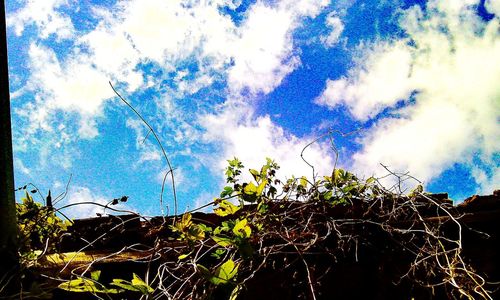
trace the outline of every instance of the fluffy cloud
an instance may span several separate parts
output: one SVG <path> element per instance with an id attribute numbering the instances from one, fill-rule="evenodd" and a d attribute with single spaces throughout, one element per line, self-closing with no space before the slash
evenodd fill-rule
<path id="1" fill-rule="evenodd" d="M 83 114 L 88 114 L 93 115 L 97 113 L 104 99 L 111 97 L 113 94 L 107 83 L 107 77 L 96 69 L 83 57 L 79 60 L 71 60 L 61 63 L 51 49 L 45 47 L 32 44 L 29 51 L 32 74 L 31 83 L 42 90 L 45 100 L 45 106 L 49 108 L 56 108 L 68 111 L 77 111 Z"/>
<path id="2" fill-rule="evenodd" d="M 364 147 L 362 151 L 354 154 L 353 158 L 357 169 L 365 171 L 378 167 L 379 163 L 387 164 L 393 169 L 399 171 L 410 171 L 412 175 L 423 180 L 429 179 L 438 175 L 456 161 L 460 161 L 471 154 L 467 152 L 468 148 L 473 146 L 474 137 L 474 128 L 470 127 L 467 113 L 456 106 L 445 103 L 430 103 L 424 106 L 419 105 L 406 109 L 407 117 L 382 119 L 362 140 Z"/>
<path id="3" fill-rule="evenodd" d="M 480 187 L 478 191 L 483 193 L 492 194 L 492 192 L 499 189 L 500 175 L 500 167 L 495 166 L 491 168 L 490 175 L 482 169 L 476 167 L 472 169 L 472 173 Z"/>
<path id="4" fill-rule="evenodd" d="M 335 80 L 328 80 L 326 88 L 321 97 L 316 100 L 317 104 L 333 107 L 340 104 L 345 104 L 356 118 L 362 120 L 366 120 L 375 116 L 386 107 L 394 105 L 399 101 L 408 97 L 411 93 L 413 88 L 409 83 L 409 78 L 411 67 L 411 54 L 405 42 L 401 41 L 392 44 L 386 43 L 377 44 L 366 50 L 365 54 L 354 68 L 349 71 L 349 76 Z"/>
<path id="5" fill-rule="evenodd" d="M 201 122 L 207 130 L 203 137 L 205 141 L 222 145 L 219 153 L 215 153 L 207 163 L 217 165 L 219 170 L 213 170 L 220 174 L 227 165 L 226 159 L 237 157 L 244 163 L 247 168 L 258 168 L 264 164 L 266 156 L 273 159 L 281 166 L 278 177 L 291 176 L 306 176 L 310 178 L 313 170 L 301 158 L 301 152 L 309 142 L 307 138 L 300 138 L 286 133 L 283 129 L 272 122 L 269 116 L 254 117 L 252 107 L 227 107 L 223 113 L 203 116 Z M 305 150 L 304 157 L 308 163 L 314 166 L 316 175 L 330 174 L 334 166 L 333 153 L 325 144 L 313 144 Z"/>
<path id="6" fill-rule="evenodd" d="M 328 35 L 321 36 L 320 39 L 324 46 L 328 48 L 330 48 L 337 44 L 344 29 L 344 25 L 341 19 L 334 13 L 330 13 L 327 17 L 325 23 L 326 26 L 330 31 Z"/>
<path id="7" fill-rule="evenodd" d="M 89 62 L 87 57 L 81 57 L 77 59 L 69 59 L 61 63 L 52 49 L 32 43 L 29 50 L 30 64 L 32 74 L 29 83 L 31 89 L 38 91 L 35 104 L 31 103 L 25 105 L 20 113 L 30 116 L 31 121 L 28 132 L 33 132 L 39 129 L 51 131 L 52 127 L 53 114 L 59 110 L 78 113 L 82 119 L 79 132 L 82 138 L 91 138 L 97 136 L 97 131 L 93 117 L 101 115 L 103 102 L 114 95 L 107 82 L 108 78 L 106 74 L 93 67 Z"/>
<path id="8" fill-rule="evenodd" d="M 258 2 L 249 9 L 245 21 L 238 30 L 238 37 L 234 43 L 232 57 L 234 64 L 228 71 L 229 88 L 235 94 L 246 89 L 255 94 L 260 92 L 269 93 L 280 84 L 283 79 L 300 65 L 300 59 L 294 52 L 292 34 L 301 24 L 301 20 L 306 17 L 316 17 L 319 12 L 328 5 L 329 1 L 319 0 L 280 1 L 274 6 Z"/>
<path id="9" fill-rule="evenodd" d="M 135 56 L 141 61 L 153 61 L 166 71 L 184 72 L 178 66 L 187 62 L 194 62 L 197 66 L 196 70 L 189 70 L 189 77 L 176 75 L 174 79 L 180 91 L 195 93 L 201 88 L 212 84 L 215 79 L 227 78 L 229 89 L 236 94 L 245 89 L 255 93 L 262 92 L 267 93 L 277 86 L 285 76 L 295 69 L 299 61 L 293 53 L 292 32 L 300 26 L 303 17 L 315 17 L 329 2 L 321 0 L 282 1 L 274 5 L 258 2 L 249 7 L 241 24 L 236 24 L 231 17 L 220 12 L 220 6 L 234 9 L 238 6 L 229 1 L 200 2 L 187 6 L 179 2 L 168 2 L 157 0 L 129 1 L 119 3 L 114 14 L 106 15 L 96 30 L 87 35 L 82 41 L 92 49 L 98 66 L 113 64 L 107 68 L 113 70 L 115 66 L 122 65 L 126 57 L 133 68 L 137 62 Z M 123 49 L 118 56 L 116 49 Z"/>
<path id="10" fill-rule="evenodd" d="M 57 12 L 58 9 L 69 4 L 68 0 L 26 0 L 25 6 L 20 10 L 8 16 L 6 21 L 8 27 L 13 27 L 18 36 L 22 34 L 26 26 L 34 24 L 39 28 L 40 37 L 44 39 L 53 34 L 59 39 L 67 39 L 73 37 L 74 33 L 73 23 L 69 17 Z"/>
<path id="11" fill-rule="evenodd" d="M 292 71 L 298 63 L 298 59 L 290 55 L 294 46 L 290 43 L 289 30 L 293 21 L 289 12 L 283 10 L 279 10 L 260 4 L 253 6 L 240 32 L 241 36 L 237 41 L 235 46 L 240 52 L 234 56 L 234 66 L 229 69 L 229 86 L 231 90 L 238 91 L 248 87 L 253 94 L 260 91 L 267 93 L 271 91 L 282 79 L 286 75 Z"/>
<path id="12" fill-rule="evenodd" d="M 353 156 L 354 167 L 365 174 L 371 172 L 382 173 L 379 163 L 383 163 L 398 171 L 409 171 L 419 179 L 430 180 L 455 163 L 463 163 L 472 167 L 472 156 L 479 156 L 485 166 L 495 164 L 493 155 L 500 152 L 498 117 L 500 113 L 500 90 L 498 86 L 500 75 L 500 52 L 499 17 L 486 23 L 475 14 L 475 1 L 430 1 L 425 12 L 417 6 L 410 8 L 402 14 L 400 24 L 407 34 L 404 39 L 377 42 L 365 48 L 363 54 L 347 77 L 328 81 L 324 92 L 315 103 L 332 107 L 343 104 L 348 108 L 354 117 L 362 121 L 376 119 L 376 125 L 368 129 L 361 139 L 362 149 Z M 471 172 L 478 182 L 485 188 L 492 179 L 489 168 Z M 386 108 L 393 109 L 389 116 L 375 119 Z M 496 13 L 496 4 L 489 1 L 487 8 Z M 398 103 L 404 104 L 403 108 L 394 110 Z"/>
<path id="13" fill-rule="evenodd" d="M 63 11 L 68 1 L 28 1 L 25 7 L 12 14 L 11 26 L 21 35 L 25 26 L 33 23 L 41 39 L 32 42 L 28 51 L 30 75 L 20 97 L 35 96 L 15 109 L 16 115 L 29 121 L 28 125 L 16 130 L 18 149 L 44 148 L 43 153 L 50 153 L 49 144 L 62 154 L 56 162 L 66 168 L 71 166 L 70 145 L 75 145 L 81 139 L 93 139 L 99 135 L 99 121 L 105 117 L 104 110 L 114 95 L 108 84 L 110 80 L 128 94 L 152 88 L 162 96 L 152 100 L 156 110 L 166 115 L 152 124 L 163 133 L 174 131 L 176 147 L 183 142 L 185 147 L 198 142 L 199 128 L 194 128 L 193 108 L 205 104 L 189 103 L 189 96 L 216 83 L 227 84 L 228 101 L 243 101 L 243 94 L 251 98 L 262 93 L 269 93 L 279 85 L 283 79 L 301 64 L 294 45 L 293 34 L 301 25 L 304 18 L 314 18 L 329 4 L 329 0 L 286 0 L 273 3 L 256 2 L 248 7 L 238 22 L 232 19 L 231 15 L 223 13 L 222 7 L 233 10 L 240 6 L 237 2 L 223 0 L 186 4 L 182 2 L 155 0 L 140 0 L 119 1 L 111 8 L 96 6 L 92 8 L 96 26 L 81 32 L 76 31 Z M 281 141 L 300 150 L 305 144 L 295 137 L 288 137 L 267 118 L 251 120 L 233 120 L 232 126 L 261 131 L 268 136 L 260 142 L 260 147 L 273 147 L 283 154 L 285 149 L 277 145 Z M 133 129 L 140 140 L 135 146 L 140 152 L 139 163 L 159 160 L 158 156 L 149 143 L 141 143 L 147 132 L 137 129 L 143 125 L 127 121 L 127 126 Z M 221 150 L 224 154 L 239 155 L 248 162 L 247 156 L 240 147 L 239 137 L 233 136 L 227 144 L 229 148 Z M 73 38 L 64 49 L 52 48 L 53 42 L 44 39 L 55 33 L 59 39 Z M 297 154 L 278 157 L 265 152 L 285 165 L 297 159 L 307 169 Z M 37 10 L 46 13 L 39 16 L 31 13 Z M 313 146 L 311 156 L 320 155 Z M 262 161 L 249 161 L 249 164 L 261 165 Z M 206 104 L 203 113 L 214 109 Z M 266 131 L 277 131 L 271 137 Z M 46 155 L 40 159 L 47 162 Z M 146 73 L 149 68 L 153 74 Z"/>
<path id="14" fill-rule="evenodd" d="M 28 84 L 39 100 L 24 106 L 23 111 L 32 108 L 37 121 L 32 127 L 47 131 L 53 126 L 49 117 L 58 111 L 74 112 L 81 116 L 79 135 L 84 138 L 92 138 L 98 134 L 97 124 L 93 117 L 102 115 L 104 102 L 114 95 L 106 82 L 110 81 L 124 83 L 129 94 L 146 86 L 162 86 L 166 79 L 174 83 L 171 88 L 174 97 L 182 98 L 212 84 L 216 81 L 227 80 L 229 90 L 234 94 L 238 94 L 243 90 L 249 90 L 253 93 L 270 93 L 299 63 L 299 58 L 293 54 L 292 32 L 300 26 L 302 17 L 315 17 L 329 2 L 324 0 L 286 0 L 273 5 L 258 2 L 249 7 L 241 24 L 236 24 L 229 15 L 222 14 L 220 7 L 235 9 L 237 5 L 229 1 L 200 2 L 188 5 L 178 2 L 155 0 L 131 0 L 117 3 L 112 10 L 94 7 L 94 17 L 99 20 L 95 28 L 80 36 L 76 36 L 72 47 L 56 54 L 53 49 L 41 43 L 32 43 L 29 50 L 31 76 Z M 65 37 L 70 37 L 65 30 L 73 31 L 70 20 L 59 10 L 67 1 L 31 1 L 12 15 L 12 23 L 20 34 L 28 20 L 33 20 L 43 38 L 53 32 Z M 165 75 L 145 81 L 139 65 L 150 63 Z M 36 19 L 30 12 L 41 11 L 47 20 L 66 24 L 64 28 Z"/>
<path id="15" fill-rule="evenodd" d="M 500 2 L 499 2 L 495 0 L 486 0 L 485 3 L 485 5 L 488 11 L 492 13 L 497 15 L 498 17 L 500 14 Z"/>

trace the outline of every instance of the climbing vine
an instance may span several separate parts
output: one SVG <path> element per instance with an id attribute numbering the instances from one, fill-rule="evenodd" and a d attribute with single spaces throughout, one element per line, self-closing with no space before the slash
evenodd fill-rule
<path id="1" fill-rule="evenodd" d="M 27 267 L 34 264 L 43 255 L 47 253 L 52 253 L 57 251 L 57 245 L 62 234 L 67 231 L 70 222 L 67 220 L 63 220 L 56 215 L 52 207 L 44 206 L 40 203 L 34 201 L 32 196 L 26 191 L 25 196 L 20 203 L 16 203 L 19 234 L 19 252 L 22 264 Z"/>
<path id="2" fill-rule="evenodd" d="M 453 207 L 448 203 L 431 198 L 419 185 L 407 195 L 387 190 L 373 176 L 362 181 L 350 172 L 337 168 L 329 175 L 311 181 L 305 177 L 291 178 L 283 182 L 275 177 L 279 165 L 268 158 L 260 170 L 248 169 L 252 181 L 242 182 L 244 166 L 237 158 L 229 160 L 225 173 L 227 185 L 213 202 L 215 214 L 220 217 L 220 222 L 213 228 L 201 223 L 193 223 L 191 213 L 186 213 L 171 228 L 187 246 L 178 256 L 178 269 L 185 270 L 192 268 L 195 272 L 186 277 L 176 273 L 171 275 L 175 278 L 179 276 L 184 282 L 181 286 L 171 285 L 171 289 L 158 289 L 162 293 L 170 298 L 211 299 L 235 299 L 261 270 L 273 269 L 282 272 L 287 269 L 299 270 L 296 284 L 301 285 L 297 298 L 317 299 L 318 295 L 318 272 L 323 276 L 329 271 L 324 262 L 320 265 L 314 257 L 330 257 L 331 265 L 335 265 L 335 261 L 351 257 L 357 260 L 359 248 L 368 246 L 375 253 L 404 248 L 410 268 L 399 276 L 399 280 L 408 280 L 419 286 L 428 287 L 444 286 L 449 296 L 490 299 L 485 288 L 485 281 L 462 260 L 461 226 L 453 216 Z M 453 241 L 446 237 L 441 222 L 428 222 L 425 216 L 433 216 L 437 213 L 446 217 L 457 225 L 458 239 Z M 159 284 L 173 279 L 158 276 Z"/>
<path id="3" fill-rule="evenodd" d="M 201 219 L 194 210 L 171 218 L 146 219 L 142 223 L 155 242 L 128 246 L 99 260 L 132 250 L 149 266 L 145 273 L 115 274 L 103 278 L 95 259 L 71 269 L 71 279 L 53 277 L 59 289 L 69 292 L 92 293 L 98 298 L 112 298 L 130 292 L 154 299 L 248 299 L 255 287 L 262 283 L 260 277 L 270 272 L 277 273 L 295 299 L 320 299 L 325 287 L 321 284 L 334 280 L 330 276 L 341 262 L 356 263 L 364 259 L 373 263 L 398 255 L 398 264 L 408 267 L 386 274 L 394 282 L 405 282 L 411 291 L 440 288 L 447 298 L 490 299 L 489 285 L 462 257 L 462 226 L 451 203 L 427 194 L 420 185 L 407 194 L 384 188 L 375 177 L 361 179 L 352 173 L 339 168 L 333 169 L 331 174 L 311 178 L 304 177 L 278 178 L 279 165 L 269 157 L 259 169 L 246 169 L 241 161 L 234 158 L 229 160 L 225 171 L 226 183 L 219 195 L 211 203 L 213 213 Z M 57 217 L 52 210 L 35 203 L 28 193 L 22 203 L 18 205 L 19 221 L 23 241 L 21 250 L 27 262 L 34 261 L 44 252 L 57 251 L 57 239 L 67 228 L 67 224 Z M 115 226 L 87 244 L 81 251 L 116 231 L 123 232 L 126 223 L 142 217 L 137 215 Z M 52 255 L 49 260 L 65 262 L 64 270 L 77 256 L 80 251 L 68 260 L 59 254 Z M 391 174 L 399 181 L 398 174 Z"/>

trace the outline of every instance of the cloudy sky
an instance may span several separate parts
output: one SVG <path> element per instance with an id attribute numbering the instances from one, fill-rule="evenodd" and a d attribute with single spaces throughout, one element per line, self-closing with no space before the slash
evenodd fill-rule
<path id="1" fill-rule="evenodd" d="M 103 203 L 124 195 L 130 196 L 127 207 L 149 215 L 160 215 L 161 185 L 167 166 L 160 149 L 148 129 L 114 93 L 108 81 L 136 108 L 155 130 L 162 142 L 173 167 L 180 212 L 210 202 L 224 184 L 223 170 L 227 159 L 237 156 L 249 168 L 259 168 L 269 156 L 281 164 L 280 177 L 312 176 L 312 170 L 299 156 L 306 144 L 329 132 L 333 134 L 317 141 L 304 151 L 304 156 L 319 175 L 330 174 L 336 158 L 332 143 L 339 153 L 338 166 L 352 170 L 361 177 L 386 175 L 383 165 L 395 172 L 407 172 L 424 183 L 427 191 L 448 193 L 457 202 L 474 193 L 491 193 L 500 184 L 500 0 L 365 0 L 281 0 L 265 1 L 215 0 L 211 1 L 143 0 L 6 0 L 16 186 L 33 183 L 44 192 L 62 193 L 70 179 L 67 197 L 56 206 L 83 201 Z M 65 211 L 72 216 L 92 215 L 99 211 L 96 206 L 78 206 Z M 172 184 L 167 179 L 163 208 L 166 213 L 173 213 Z"/>

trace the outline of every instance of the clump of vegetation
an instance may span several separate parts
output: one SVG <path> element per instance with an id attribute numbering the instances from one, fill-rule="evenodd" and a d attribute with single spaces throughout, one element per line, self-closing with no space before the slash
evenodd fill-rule
<path id="1" fill-rule="evenodd" d="M 21 203 L 16 203 L 19 234 L 19 253 L 21 258 L 21 262 L 25 267 L 29 267 L 36 263 L 39 258 L 45 254 L 57 251 L 57 245 L 62 234 L 66 232 L 71 222 L 59 218 L 52 207 L 44 206 L 40 203 L 34 201 L 33 197 L 27 192 Z"/>
<path id="2" fill-rule="evenodd" d="M 386 189 L 374 178 L 360 179 L 350 172 L 337 168 L 327 175 L 310 179 L 304 177 L 282 180 L 276 177 L 279 165 L 269 157 L 260 169 L 248 169 L 251 180 L 243 180 L 244 164 L 235 157 L 229 161 L 225 171 L 226 185 L 213 203 L 213 217 L 210 221 L 198 219 L 193 211 L 169 218 L 164 218 L 161 226 L 147 220 L 143 225 L 149 228 L 148 232 L 156 234 L 152 244 L 131 245 L 120 250 L 137 249 L 148 258 L 148 268 L 143 278 L 132 272 L 126 281 L 122 273 L 103 278 L 92 262 L 78 267 L 81 273 L 73 272 L 71 279 L 57 282 L 58 288 L 69 292 L 84 292 L 115 298 L 126 292 L 156 299 L 252 299 L 252 288 L 264 284 L 276 284 L 276 291 L 292 293 L 294 299 L 319 299 L 326 293 L 329 283 L 337 279 L 334 275 L 338 266 L 362 262 L 379 271 L 380 275 L 389 278 L 388 282 L 404 282 L 405 296 L 418 298 L 417 291 L 439 289 L 443 298 L 490 299 L 486 281 L 474 271 L 462 256 L 462 228 L 452 205 L 423 192 L 423 186 L 418 186 L 408 194 Z M 56 251 L 56 240 L 66 229 L 67 224 L 57 217 L 52 209 L 36 204 L 28 194 L 18 208 L 24 260 L 29 264 L 45 253 Z M 397 267 L 377 264 L 397 259 Z M 268 283 L 265 275 L 271 273 L 279 281 Z M 280 290 L 279 284 L 287 287 Z"/>
<path id="3" fill-rule="evenodd" d="M 448 202 L 440 202 L 429 197 L 420 186 L 406 196 L 383 188 L 375 177 L 361 180 L 351 173 L 341 169 L 334 169 L 332 174 L 310 180 L 305 177 L 289 179 L 283 182 L 275 177 L 279 165 L 269 158 L 260 170 L 249 169 L 253 181 L 242 182 L 241 177 L 244 166 L 237 158 L 228 161 L 228 166 L 225 173 L 227 185 L 213 203 L 215 214 L 222 219 L 214 228 L 193 222 L 191 214 L 185 213 L 171 228 L 186 245 L 184 251 L 179 252 L 178 264 L 174 270 L 160 270 L 157 274 L 171 274 L 171 276 L 157 276 L 156 281 L 159 286 L 158 292 L 171 299 L 236 299 L 261 272 L 272 270 L 295 277 L 287 283 L 295 286 L 296 298 L 316 299 L 320 293 L 320 278 L 327 277 L 338 261 L 357 261 L 360 249 L 373 251 L 373 256 L 401 253 L 410 269 L 398 274 L 390 274 L 397 281 L 407 280 L 416 286 L 426 288 L 443 287 L 448 297 L 489 298 L 484 286 L 485 281 L 462 260 L 461 226 L 450 212 L 453 208 Z M 426 217 L 435 215 L 449 217 L 448 222 L 455 222 L 456 239 L 451 239 L 445 235 L 443 222 L 427 222 Z M 165 282 L 179 282 L 165 287 Z"/>
<path id="4" fill-rule="evenodd" d="M 90 273 L 90 278 L 80 277 L 59 284 L 59 288 L 67 291 L 76 293 L 87 292 L 95 294 L 118 294 L 126 291 L 130 291 L 140 293 L 144 295 L 148 295 L 154 291 L 151 287 L 146 284 L 138 275 L 134 273 L 131 282 L 123 279 L 113 279 L 109 286 L 111 287 L 107 287 L 103 284 L 99 282 L 101 273 L 100 269 Z"/>

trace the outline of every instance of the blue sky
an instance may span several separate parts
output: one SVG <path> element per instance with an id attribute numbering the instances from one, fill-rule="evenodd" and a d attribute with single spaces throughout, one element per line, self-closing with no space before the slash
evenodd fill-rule
<path id="1" fill-rule="evenodd" d="M 448 192 L 457 202 L 474 193 L 491 193 L 500 184 L 500 0 L 404 1 L 400 0 L 370 1 L 287 0 L 265 1 L 180 1 L 146 0 L 110 1 L 43 0 L 7 0 L 7 17 L 16 186 L 34 182 L 43 192 L 62 193 L 71 177 L 67 196 L 58 205 L 87 201 L 104 203 L 127 194 L 131 199 L 122 207 L 150 215 L 161 214 L 159 199 L 166 164 L 157 145 L 145 126 L 114 94 L 107 81 L 112 82 L 120 92 L 155 128 L 173 165 L 180 212 L 210 202 L 224 185 L 223 171 L 226 160 L 236 156 L 249 168 L 258 168 L 269 156 L 281 164 L 280 177 L 312 176 L 312 170 L 300 159 L 300 151 L 311 141 L 331 130 L 355 133 L 346 137 L 334 133 L 334 141 L 340 155 L 338 165 L 353 171 L 361 177 L 386 175 L 382 163 L 395 172 L 409 172 L 433 192 Z M 305 150 L 305 156 L 319 175 L 330 174 L 336 157 L 327 139 L 322 139 Z M 91 216 L 100 211 L 99 207 L 82 205 L 65 210 L 72 217 Z M 167 181 L 163 211 L 173 213 L 172 191 Z M 412 180 L 403 187 L 410 188 L 418 183 Z"/>

